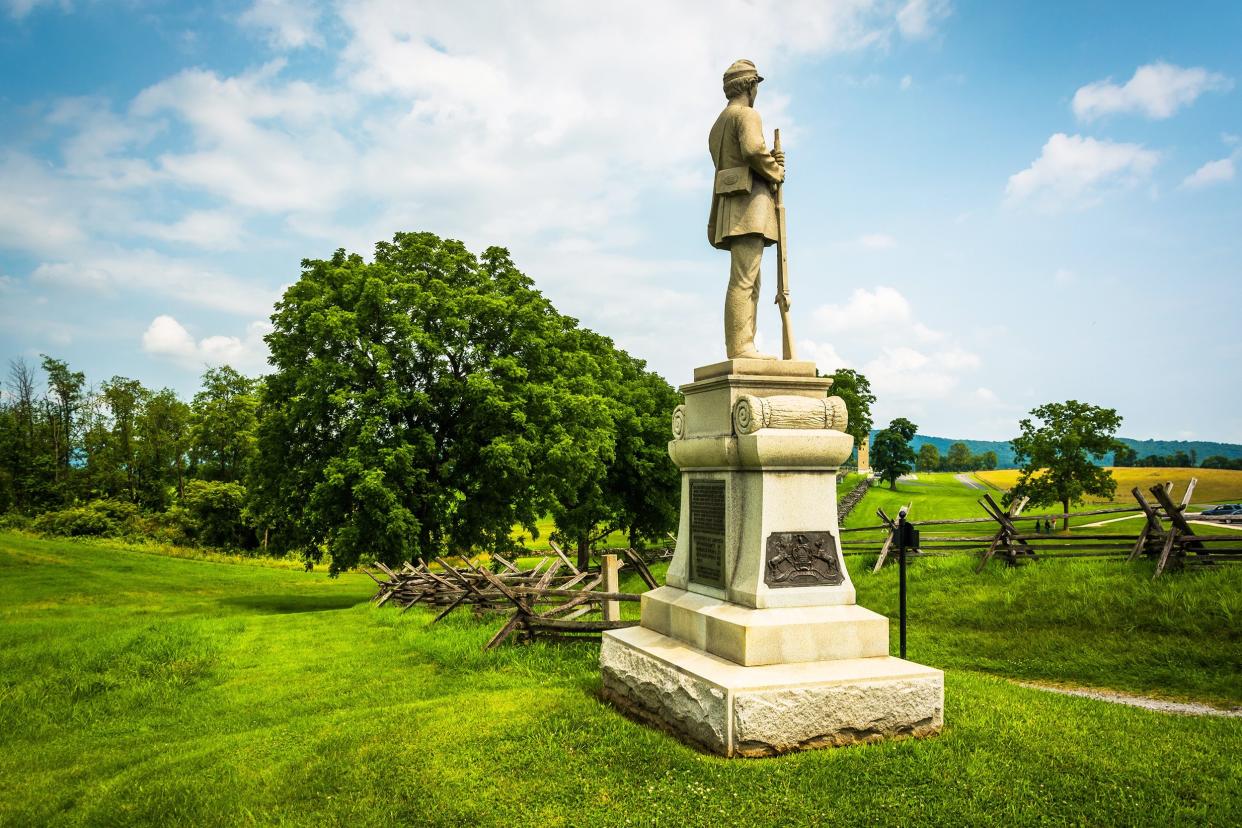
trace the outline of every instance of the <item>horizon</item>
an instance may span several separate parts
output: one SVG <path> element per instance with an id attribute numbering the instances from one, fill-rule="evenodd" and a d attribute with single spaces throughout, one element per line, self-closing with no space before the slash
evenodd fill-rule
<path id="1" fill-rule="evenodd" d="M 1235 169 L 1242 159 L 1241 6 L 1211 2 L 1176 16 L 1162 6 L 1127 3 L 1051 9 L 1034 2 L 998 8 L 937 0 L 764 4 L 589 9 L 572 3 L 472 14 L 464 7 L 369 1 L 260 0 L 212 6 L 136 3 L 123 8 L 33 0 L 0 3 L 0 66 L 9 82 L 0 102 L 9 129 L 0 146 L 0 355 L 62 358 L 96 385 L 115 373 L 191 397 L 204 367 L 226 363 L 251 376 L 267 372 L 263 339 L 273 300 L 299 275 L 301 258 L 326 258 L 339 247 L 365 255 L 395 232 L 424 230 L 463 241 L 474 254 L 501 245 L 561 312 L 609 338 L 678 387 L 696 367 L 724 358 L 719 319 L 729 261 L 703 237 L 711 180 L 705 135 L 723 104 L 719 74 L 737 57 L 754 59 L 765 79 L 756 103 L 768 140 L 778 127 L 786 150 L 793 319 L 800 353 L 826 373 L 849 366 L 873 382 L 876 425 L 906 416 L 931 434 L 976 434 L 968 440 L 1007 441 L 1034 406 L 1072 398 L 1117 410 L 1131 439 L 1242 444 L 1242 385 L 1212 377 L 1242 354 L 1233 295 L 1242 272 L 1242 201 Z M 773 250 L 764 257 L 759 346 L 779 347 Z"/>

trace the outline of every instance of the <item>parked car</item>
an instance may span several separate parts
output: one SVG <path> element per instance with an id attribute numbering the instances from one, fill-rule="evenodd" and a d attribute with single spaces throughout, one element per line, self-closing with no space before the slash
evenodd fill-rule
<path id="1" fill-rule="evenodd" d="M 1242 505 L 1238 504 L 1223 504 L 1204 510 L 1201 514 L 1205 516 L 1217 516 L 1236 515 L 1242 512 Z"/>

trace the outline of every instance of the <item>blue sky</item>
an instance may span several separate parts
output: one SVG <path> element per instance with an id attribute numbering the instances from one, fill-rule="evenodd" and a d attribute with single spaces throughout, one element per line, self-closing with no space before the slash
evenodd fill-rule
<path id="1" fill-rule="evenodd" d="M 429 230 L 472 246 L 503 245 L 560 309 L 619 342 L 676 385 L 688 381 L 694 366 L 723 359 L 720 320 L 728 257 L 705 243 L 711 172 L 705 135 L 721 105 L 720 72 L 737 57 L 752 58 L 766 77 L 757 104 L 767 131 L 780 126 L 789 164 L 787 194 L 795 330 L 803 357 L 866 372 L 878 392 L 877 422 L 905 415 L 931 435 L 1009 439 L 1023 413 L 1043 402 L 1074 398 L 1119 409 L 1125 436 L 1242 441 L 1240 286 L 1242 282 L 1242 5 L 868 0 L 769 3 L 343 2 L 166 3 L 0 1 L 0 357 L 63 357 L 97 383 L 117 373 L 192 394 L 204 365 L 228 362 L 252 374 L 264 371 L 266 319 L 282 288 L 297 278 L 300 260 L 344 248 L 364 254 L 399 230 Z M 769 254 L 759 330 L 769 351 L 779 347 Z"/>

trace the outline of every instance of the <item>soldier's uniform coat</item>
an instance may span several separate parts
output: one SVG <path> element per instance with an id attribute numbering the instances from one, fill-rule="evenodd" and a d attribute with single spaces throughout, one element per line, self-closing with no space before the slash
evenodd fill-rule
<path id="1" fill-rule="evenodd" d="M 756 233 L 763 237 L 765 246 L 776 243 L 778 233 L 774 198 L 770 181 L 783 181 L 783 171 L 766 147 L 760 116 L 752 106 L 726 106 L 709 132 L 709 148 L 716 170 L 749 165 L 754 172 L 751 192 L 728 195 L 713 195 L 707 230 L 710 244 L 720 249 L 729 249 L 731 237 Z"/>

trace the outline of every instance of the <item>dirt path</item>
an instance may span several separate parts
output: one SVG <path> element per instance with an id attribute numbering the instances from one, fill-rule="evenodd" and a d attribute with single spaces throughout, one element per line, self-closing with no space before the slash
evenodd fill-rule
<path id="1" fill-rule="evenodd" d="M 966 487 L 974 489 L 983 490 L 988 488 L 970 474 L 965 473 L 955 474 L 955 479 Z"/>
<path id="2" fill-rule="evenodd" d="M 1132 520 L 1138 518 L 1144 518 L 1144 514 L 1137 514 L 1103 520 L 1078 526 L 1077 528 L 1091 528 L 1100 527 L 1105 525 L 1123 521 Z"/>
<path id="3" fill-rule="evenodd" d="M 1067 695 L 1088 698 L 1161 712 L 1184 715 L 1197 715 L 1242 718 L 1242 707 L 1223 709 L 1200 703 L 1172 701 L 1150 697 L 1127 694 L 1111 691 L 1063 687 L 1027 682 L 1014 682 L 1024 687 Z"/>

